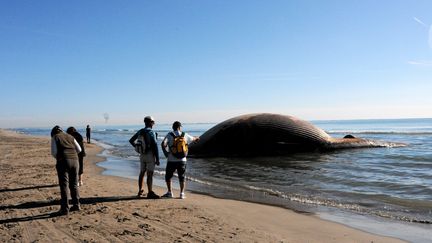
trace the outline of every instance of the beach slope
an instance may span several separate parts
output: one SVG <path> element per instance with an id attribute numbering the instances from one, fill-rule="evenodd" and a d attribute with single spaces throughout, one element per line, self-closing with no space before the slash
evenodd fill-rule
<path id="1" fill-rule="evenodd" d="M 101 175 L 102 168 L 95 165 L 104 158 L 96 156 L 103 149 L 92 144 L 86 146 L 87 155 L 85 162 L 84 186 L 80 187 L 82 209 L 78 212 L 73 212 L 66 216 L 56 216 L 55 212 L 59 210 L 59 192 L 55 167 L 55 161 L 50 154 L 50 143 L 49 138 L 27 136 L 10 131 L 0 130 L 0 242 L 136 242 L 140 241 L 163 242 L 403 242 L 396 239 L 378 236 L 353 229 L 343 225 L 322 220 L 314 216 L 296 213 L 286 209 L 251 203 L 220 199 L 189 193 L 186 200 L 170 199 L 150 200 L 136 198 L 137 186 L 135 181 L 109 176 Z M 155 188 L 159 195 L 164 192 L 164 188 Z"/>

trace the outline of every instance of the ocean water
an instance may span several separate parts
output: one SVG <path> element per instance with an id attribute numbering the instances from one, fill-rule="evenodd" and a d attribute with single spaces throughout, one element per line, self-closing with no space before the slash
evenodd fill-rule
<path id="1" fill-rule="evenodd" d="M 224 198 L 256 202 L 286 207 L 303 212 L 314 212 L 324 218 L 339 222 L 371 232 L 402 238 L 414 242 L 432 242 L 432 119 L 393 119 L 391 120 L 373 120 L 311 121 L 317 126 L 323 129 L 333 137 L 342 137 L 349 134 L 364 138 L 395 142 L 406 143 L 407 147 L 349 149 L 324 153 L 303 153 L 286 156 L 247 158 L 208 158 L 204 159 L 190 158 L 187 165 L 188 190 Z M 92 138 L 105 147 L 104 155 L 108 160 L 99 164 L 107 170 L 103 173 L 136 179 L 139 168 L 138 156 L 127 141 L 142 126 L 101 126 L 93 128 Z M 183 124 L 183 130 L 197 137 L 216 124 Z M 166 162 L 161 151 L 161 164 L 156 170 L 156 184 L 164 186 L 163 178 Z M 159 144 L 170 129 L 171 124 L 156 124 L 154 129 L 158 134 Z M 24 129 L 17 129 L 21 132 L 36 135 L 49 135 L 49 129 Z M 84 127 L 79 131 L 84 135 Z"/>

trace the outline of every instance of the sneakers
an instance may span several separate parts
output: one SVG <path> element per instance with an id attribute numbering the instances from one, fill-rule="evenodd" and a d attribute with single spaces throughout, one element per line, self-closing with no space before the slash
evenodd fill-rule
<path id="1" fill-rule="evenodd" d="M 166 198 L 173 198 L 172 192 L 168 192 L 166 193 L 161 197 Z"/>
<path id="2" fill-rule="evenodd" d="M 147 199 L 158 199 L 161 197 L 159 196 L 152 191 L 150 191 L 147 195 Z"/>
<path id="3" fill-rule="evenodd" d="M 71 212 L 76 211 L 80 211 L 81 209 L 79 205 L 74 205 L 68 210 Z"/>
<path id="4" fill-rule="evenodd" d="M 164 198 L 173 198 L 173 196 L 172 192 L 168 192 L 166 193 L 161 197 Z M 182 199 L 185 199 L 186 197 L 184 192 L 182 193 L 180 193 L 180 197 L 178 198 Z"/>

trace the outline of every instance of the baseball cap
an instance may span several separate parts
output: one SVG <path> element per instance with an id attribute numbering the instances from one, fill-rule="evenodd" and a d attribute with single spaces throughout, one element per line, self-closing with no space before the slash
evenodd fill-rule
<path id="1" fill-rule="evenodd" d="M 145 121 L 150 122 L 154 122 L 155 121 L 153 117 L 151 116 L 148 116 L 144 117 L 144 122 L 147 122 Z"/>

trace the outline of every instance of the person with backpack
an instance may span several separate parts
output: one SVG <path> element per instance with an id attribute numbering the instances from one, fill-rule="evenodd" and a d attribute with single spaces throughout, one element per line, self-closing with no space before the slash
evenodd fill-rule
<path id="1" fill-rule="evenodd" d="M 140 172 L 138 180 L 138 184 L 139 188 L 138 195 L 140 197 L 144 194 L 143 185 L 143 181 L 145 173 L 147 173 L 147 183 L 148 191 L 147 198 L 152 199 L 156 199 L 160 198 L 157 194 L 153 192 L 152 188 L 153 180 L 153 176 L 155 165 L 160 165 L 159 158 L 159 153 L 157 145 L 157 134 L 152 129 L 155 123 L 154 118 L 150 116 L 147 116 L 144 118 L 145 128 L 139 130 L 136 134 L 131 137 L 129 141 L 130 143 L 140 155 Z"/>
<path id="2" fill-rule="evenodd" d="M 182 124 L 178 121 L 175 121 L 172 126 L 173 131 L 168 133 L 165 137 L 161 144 L 162 150 L 167 158 L 167 162 L 165 178 L 166 183 L 168 192 L 161 197 L 168 198 L 173 198 L 171 180 L 175 171 L 177 171 L 180 187 L 180 198 L 185 200 L 185 177 L 187 157 L 188 148 L 188 144 L 193 142 L 199 140 L 199 137 L 193 137 L 186 133 L 181 131 Z"/>
<path id="3" fill-rule="evenodd" d="M 83 175 L 83 162 L 85 155 L 86 157 L 85 149 L 83 141 L 84 141 L 82 136 L 74 127 L 70 127 L 65 131 L 69 134 L 73 136 L 80 146 L 81 147 L 81 151 L 82 152 L 78 153 L 79 165 L 78 176 L 79 174 L 78 186 L 83 186 L 82 173 Z"/>
<path id="4" fill-rule="evenodd" d="M 80 146 L 73 136 L 63 132 L 63 130 L 58 126 L 54 126 L 51 131 L 51 154 L 56 160 L 56 167 L 59 183 L 61 195 L 61 208 L 59 212 L 60 215 L 67 215 L 71 211 L 80 211 L 78 183 L 78 169 L 79 165 L 78 158 L 78 153 L 82 152 Z M 68 195 L 67 189 L 69 188 L 73 206 L 69 210 Z"/>

